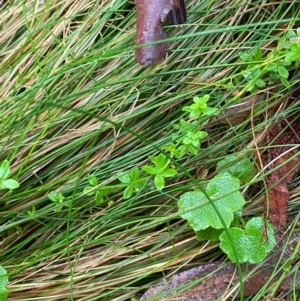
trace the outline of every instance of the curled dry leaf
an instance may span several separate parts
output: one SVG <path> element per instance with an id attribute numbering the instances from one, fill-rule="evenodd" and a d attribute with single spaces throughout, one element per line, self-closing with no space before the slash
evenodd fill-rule
<path id="1" fill-rule="evenodd" d="M 193 268 L 170 277 L 165 278 L 156 286 L 151 288 L 142 296 L 140 300 L 166 300 L 189 301 L 215 301 L 229 293 L 229 289 L 239 284 L 239 279 L 235 263 L 225 264 L 218 262 L 206 264 Z M 245 264 L 241 265 L 243 274 L 248 275 L 251 271 L 255 271 L 250 278 L 244 281 L 244 296 L 248 296 L 256 294 L 269 280 L 270 285 L 279 281 L 281 273 L 273 271 L 278 263 L 283 264 L 292 256 L 297 243 L 300 238 L 300 232 L 295 232 L 288 241 L 286 237 L 277 235 L 278 244 L 264 263 L 258 266 Z M 300 289 L 300 275 L 295 268 L 295 271 L 284 278 L 280 283 L 279 290 L 284 291 L 292 289 Z M 296 255 L 300 255 L 299 249 Z M 280 268 L 277 265 L 277 271 Z"/>
<path id="2" fill-rule="evenodd" d="M 186 10 L 184 0 L 135 0 L 137 19 L 136 32 L 136 44 L 139 45 L 155 42 L 167 38 L 167 35 L 161 25 L 168 19 L 171 24 L 178 24 L 184 22 L 186 19 Z M 135 53 L 137 61 L 144 67 L 149 67 L 163 60 L 166 52 L 169 47 L 169 43 L 163 42 L 147 46 L 141 47 L 136 49 Z"/>

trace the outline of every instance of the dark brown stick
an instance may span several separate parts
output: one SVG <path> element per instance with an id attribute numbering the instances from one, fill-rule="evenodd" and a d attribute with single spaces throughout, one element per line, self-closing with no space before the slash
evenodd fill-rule
<path id="1" fill-rule="evenodd" d="M 136 36 L 136 44 L 140 45 L 157 41 L 167 38 L 167 33 L 162 29 L 162 24 L 168 19 L 171 24 L 178 24 L 184 22 L 186 19 L 186 10 L 184 0 L 135 0 L 137 17 Z M 135 53 L 137 61 L 144 67 L 149 67 L 163 60 L 166 52 L 169 47 L 169 43 L 165 42 L 147 46 L 136 49 Z"/>

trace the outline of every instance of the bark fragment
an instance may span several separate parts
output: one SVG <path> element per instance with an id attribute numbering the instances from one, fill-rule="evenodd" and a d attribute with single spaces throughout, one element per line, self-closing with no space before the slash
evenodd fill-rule
<path id="1" fill-rule="evenodd" d="M 136 32 L 136 44 L 140 45 L 157 41 L 167 38 L 167 35 L 161 25 L 168 19 L 171 24 L 178 24 L 184 22 L 186 19 L 186 10 L 184 0 L 135 0 L 137 19 Z M 169 47 L 169 43 L 165 42 L 142 47 L 136 49 L 135 54 L 137 61 L 144 67 L 149 67 L 163 60 L 166 52 Z"/>

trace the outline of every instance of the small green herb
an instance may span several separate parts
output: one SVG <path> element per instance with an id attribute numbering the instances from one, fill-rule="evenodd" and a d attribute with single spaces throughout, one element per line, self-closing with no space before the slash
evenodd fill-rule
<path id="1" fill-rule="evenodd" d="M 8 160 L 5 160 L 1 163 L 0 168 L 0 190 L 7 189 L 12 190 L 17 188 L 20 186 L 18 182 L 16 180 L 8 178 L 10 174 L 10 164 Z"/>
<path id="2" fill-rule="evenodd" d="M 89 175 L 88 177 L 88 181 L 89 185 L 84 188 L 84 193 L 89 196 L 94 196 L 96 205 L 100 205 L 104 202 L 104 198 L 108 196 L 110 192 L 110 188 L 106 186 L 98 187 L 99 183 L 98 184 L 98 179 L 97 177 L 93 175 Z"/>
<path id="3" fill-rule="evenodd" d="M 138 193 L 142 188 L 145 184 L 147 180 L 147 178 L 141 178 L 140 176 L 140 172 L 138 167 L 134 167 L 131 171 L 130 173 L 126 173 L 122 172 L 123 173 L 118 173 L 117 177 L 121 183 L 125 184 L 126 188 L 123 193 L 123 198 L 126 199 L 130 198 L 133 194 L 134 192 Z"/>
<path id="4" fill-rule="evenodd" d="M 161 154 L 157 155 L 159 156 L 154 156 L 150 157 L 151 162 L 155 165 L 154 166 L 146 165 L 142 167 L 142 171 L 143 170 L 147 173 L 154 176 L 154 183 L 157 190 L 162 190 L 165 186 L 165 178 L 172 177 L 176 176 L 177 175 L 177 171 L 173 168 L 169 168 L 168 166 L 170 162 L 170 161 L 165 155 Z"/>
<path id="5" fill-rule="evenodd" d="M 219 110 L 216 108 L 207 106 L 207 101 L 208 101 L 210 97 L 211 96 L 207 94 L 201 97 L 195 96 L 197 97 L 193 97 L 193 101 L 194 103 L 192 105 L 183 107 L 183 109 L 182 110 L 190 113 L 189 115 L 189 119 L 199 118 L 202 115 L 206 115 L 211 116 L 219 114 Z"/>
<path id="6" fill-rule="evenodd" d="M 50 200 L 56 204 L 56 206 L 54 210 L 56 212 L 60 212 L 65 204 L 65 206 L 69 206 L 69 205 L 66 201 L 65 203 L 65 198 L 63 194 L 60 192 L 55 191 L 51 191 L 50 193 L 49 191 L 48 197 Z"/>
<path id="7" fill-rule="evenodd" d="M 181 158 L 185 153 L 189 152 L 193 154 L 198 154 L 200 150 L 200 141 L 208 136 L 207 132 L 201 131 L 199 129 L 199 122 L 189 122 L 181 119 L 179 124 L 172 125 L 178 131 L 172 135 L 172 139 L 173 143 L 171 143 L 171 147 L 164 148 L 170 152 L 172 157 Z"/>
<path id="8" fill-rule="evenodd" d="M 27 211 L 28 216 L 29 216 L 33 217 L 36 213 L 36 209 L 35 206 L 32 206 L 32 210 Z"/>
<path id="9" fill-rule="evenodd" d="M 186 146 L 182 145 L 179 145 L 179 143 L 171 143 L 165 147 L 164 148 L 165 151 L 170 153 L 170 156 L 178 159 L 182 158 L 186 153 L 187 149 Z"/>

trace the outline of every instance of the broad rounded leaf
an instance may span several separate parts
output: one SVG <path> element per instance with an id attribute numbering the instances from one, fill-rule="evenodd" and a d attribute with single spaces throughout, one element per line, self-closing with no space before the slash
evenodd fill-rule
<path id="1" fill-rule="evenodd" d="M 2 182 L 3 186 L 7 189 L 11 189 L 10 190 L 18 188 L 20 186 L 18 182 L 16 180 L 12 179 L 8 179 L 6 180 L 5 180 Z"/>
<path id="2" fill-rule="evenodd" d="M 255 217 L 250 220 L 247 224 L 244 231 L 238 228 L 232 228 L 225 231 L 220 235 L 220 248 L 228 255 L 229 259 L 233 262 L 246 263 L 244 262 L 255 263 L 260 263 L 275 246 L 276 242 L 274 233 L 274 229 L 272 225 L 268 223 L 265 225 L 263 218 L 259 217 Z M 230 235 L 231 239 L 227 236 Z"/>
<path id="3" fill-rule="evenodd" d="M 247 182 L 247 183 L 251 181 L 253 178 L 255 174 L 255 170 L 251 162 L 247 157 L 243 157 L 233 154 L 225 157 L 223 160 L 219 161 L 216 168 L 218 172 L 227 172 L 241 181 Z"/>
<path id="4" fill-rule="evenodd" d="M 222 229 L 225 227 L 229 227 L 234 217 L 234 212 L 242 208 L 245 202 L 243 195 L 239 191 L 239 180 L 226 173 L 222 173 L 213 178 L 208 185 L 206 191 L 214 203 L 215 209 L 213 206 L 202 192 L 197 191 L 184 193 L 178 201 L 179 212 L 188 211 L 179 215 L 183 218 L 188 220 L 191 227 L 196 231 L 204 230 L 209 227 L 212 227 L 216 229 Z"/>

